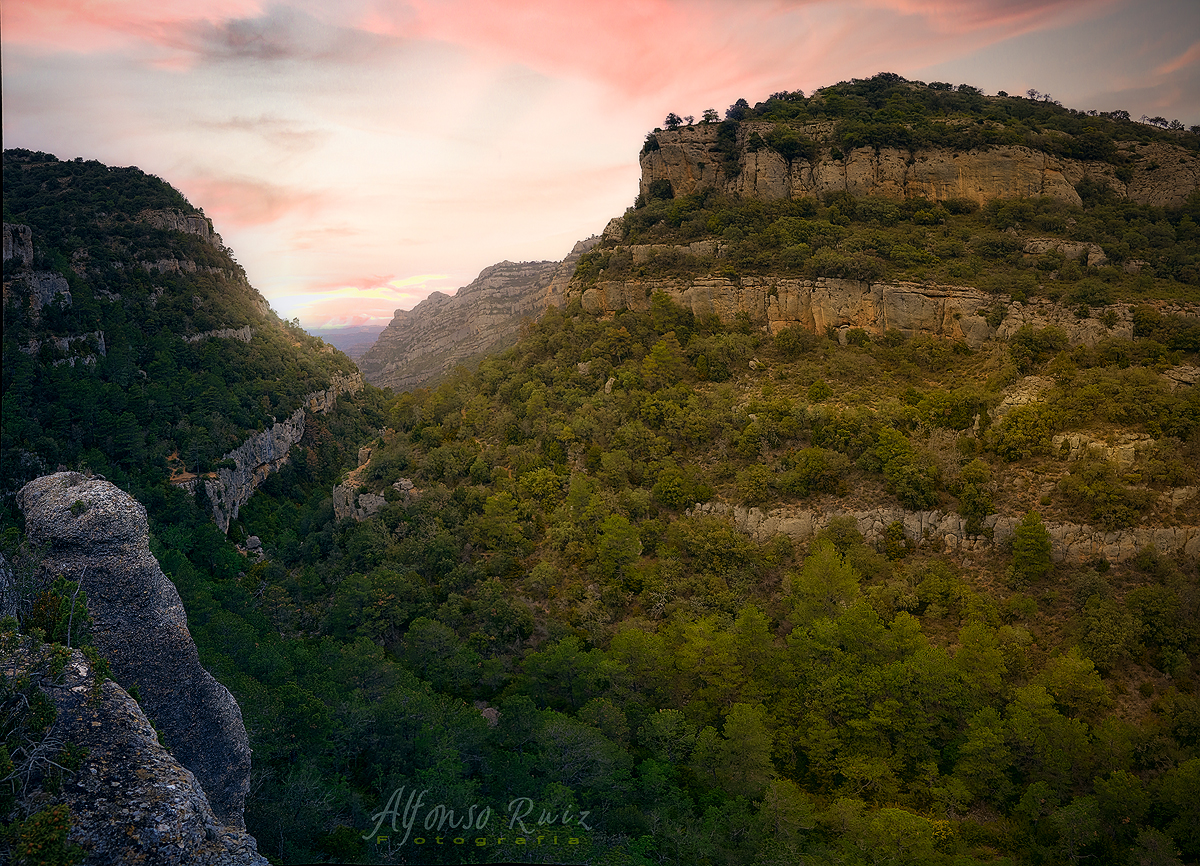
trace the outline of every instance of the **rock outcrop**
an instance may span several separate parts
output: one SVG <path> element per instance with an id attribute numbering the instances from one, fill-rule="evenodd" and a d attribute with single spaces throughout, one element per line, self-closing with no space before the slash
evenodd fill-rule
<path id="1" fill-rule="evenodd" d="M 768 122 L 748 122 L 738 125 L 735 173 L 723 167 L 717 124 L 705 124 L 654 133 L 658 147 L 641 154 L 641 193 L 648 195 L 653 181 L 668 180 L 677 196 L 707 187 L 748 197 L 766 199 L 796 198 L 843 190 L 857 197 L 969 199 L 982 204 L 994 198 L 1046 196 L 1073 204 L 1081 204 L 1075 185 L 1086 176 L 1107 182 L 1117 195 L 1139 203 L 1168 207 L 1182 205 L 1190 193 L 1200 186 L 1200 160 L 1195 153 L 1159 141 L 1139 150 L 1144 158 L 1128 183 L 1116 178 L 1116 167 L 1107 163 L 1059 158 L 1022 146 L 998 146 L 985 150 L 955 151 L 944 148 L 927 148 L 912 152 L 895 148 L 856 148 L 837 159 L 824 147 L 813 161 L 796 158 L 790 162 L 771 148 L 749 146 L 752 134 L 767 135 L 775 124 Z M 819 138 L 829 131 L 828 124 L 814 124 L 804 132 Z"/>
<path id="2" fill-rule="evenodd" d="M 26 225 L 3 223 L 3 264 L 4 268 L 3 299 L 6 304 L 12 294 L 24 297 L 32 318 L 37 322 L 43 308 L 54 303 L 69 308 L 73 302 L 68 281 L 60 274 L 53 271 L 34 269 L 35 257 L 31 229 Z"/>
<path id="3" fill-rule="evenodd" d="M 436 291 L 410 311 L 397 310 L 394 318 L 369 350 L 357 362 L 370 384 L 401 390 L 414 388 L 451 370 L 456 365 L 515 343 L 523 320 L 538 317 L 551 305 L 562 305 L 567 288 L 579 258 L 600 240 L 594 237 L 578 242 L 562 262 L 502 262 L 484 269 L 474 281 L 451 296 Z"/>
<path id="4" fill-rule="evenodd" d="M 271 473 L 276 471 L 287 462 L 292 447 L 301 441 L 304 435 L 306 411 L 323 414 L 333 409 L 340 394 L 359 392 L 363 387 L 361 374 L 333 375 L 329 387 L 304 396 L 305 407 L 298 409 L 287 419 L 277 422 L 270 428 L 251 436 L 237 448 L 223 456 L 221 460 L 234 462 L 233 468 L 222 467 L 214 475 L 203 479 L 215 522 L 222 532 L 227 532 L 231 522 L 238 517 L 239 510 Z M 196 479 L 190 478 L 180 484 L 194 494 Z"/>
<path id="5" fill-rule="evenodd" d="M 655 279 L 599 280 L 593 286 L 571 285 L 567 299 L 579 296 L 586 311 L 602 314 L 628 309 L 649 311 L 652 294 L 662 292 L 697 315 L 714 313 L 727 325 L 741 312 L 772 333 L 794 326 L 818 333 L 834 332 L 844 339 L 849 330 L 859 328 L 876 335 L 895 329 L 909 336 L 938 336 L 963 341 L 974 348 L 993 338 L 1007 338 L 1024 326 L 1061 328 L 1073 344 L 1092 344 L 1107 337 L 1132 337 L 1132 310 L 1127 304 L 1095 309 L 1089 318 L 1079 318 L 1076 306 L 1045 301 L 1012 302 L 1007 296 L 988 294 L 976 288 L 900 281 L 869 283 L 841 279 L 758 276 L 728 277 L 708 275 L 689 278 L 670 277 Z M 999 303 L 1005 316 L 996 326 L 989 324 L 988 316 Z M 1179 312 L 1196 316 L 1199 310 L 1176 305 Z"/>
<path id="6" fill-rule="evenodd" d="M 46 550 L 41 567 L 49 575 L 61 574 L 80 582 L 87 594 L 95 644 L 111 666 L 114 680 L 126 689 L 136 684 L 144 708 L 165 736 L 176 758 L 195 775 L 220 823 L 237 828 L 244 828 L 243 807 L 249 787 L 250 749 L 240 710 L 232 695 L 201 666 L 179 595 L 150 552 L 146 511 L 136 500 L 109 482 L 71 472 L 62 472 L 30 481 L 18 494 L 17 502 L 25 517 L 28 541 Z"/>
<path id="7" fill-rule="evenodd" d="M 247 325 L 237 329 L 231 328 L 218 329 L 184 336 L 184 342 L 195 343 L 210 338 L 235 339 L 248 344 L 253 338 L 253 329 Z"/>
<path id="8" fill-rule="evenodd" d="M 142 221 L 158 229 L 181 232 L 194 235 L 217 248 L 223 248 L 221 237 L 214 231 L 211 221 L 201 213 L 188 214 L 176 209 L 145 210 L 138 216 Z"/>
<path id="9" fill-rule="evenodd" d="M 797 541 L 806 541 L 838 517 L 853 517 L 866 541 L 873 543 L 883 542 L 888 525 L 898 522 L 902 525 L 906 539 L 915 545 L 934 552 L 955 553 L 982 552 L 994 546 L 1001 548 L 1010 542 L 1022 517 L 990 515 L 983 521 L 985 534 L 972 536 L 966 531 L 966 520 L 957 514 L 935 511 L 912 512 L 899 508 L 882 508 L 863 511 L 823 511 L 787 507 L 764 509 L 712 502 L 695 505 L 690 513 L 712 514 L 730 517 L 738 529 L 763 542 L 778 534 L 785 534 Z M 1151 544 L 1161 553 L 1172 556 L 1200 557 L 1200 526 L 1144 527 L 1110 531 L 1086 525 L 1047 522 L 1046 527 L 1051 539 L 1053 560 L 1057 562 L 1084 563 L 1104 558 L 1114 563 L 1131 558 Z M 1184 488 L 1190 496 L 1195 494 L 1195 488 Z"/>
<path id="10" fill-rule="evenodd" d="M 96 681 L 95 671 L 81 652 L 73 650 L 56 682 L 42 681 L 41 688 L 54 704 L 58 715 L 49 733 L 52 739 L 87 749 L 81 765 L 46 805 L 66 803 L 72 824 L 67 841 L 83 848 L 86 864 L 136 863 L 151 866 L 267 866 L 268 861 L 258 853 L 255 838 L 217 817 L 198 779 L 159 743 L 155 730 L 137 702 L 113 680 Z M 23 677 L 42 666 L 27 640 L 0 657 L 0 671 L 9 678 Z"/>

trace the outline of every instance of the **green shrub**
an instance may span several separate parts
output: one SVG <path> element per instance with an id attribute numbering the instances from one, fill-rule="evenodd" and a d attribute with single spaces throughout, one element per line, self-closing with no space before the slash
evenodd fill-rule
<path id="1" fill-rule="evenodd" d="M 1052 568 L 1050 536 L 1038 512 L 1029 511 L 1015 530 L 1012 544 L 1013 556 L 1010 575 L 1011 584 L 1018 588 L 1023 587 L 1046 576 Z"/>

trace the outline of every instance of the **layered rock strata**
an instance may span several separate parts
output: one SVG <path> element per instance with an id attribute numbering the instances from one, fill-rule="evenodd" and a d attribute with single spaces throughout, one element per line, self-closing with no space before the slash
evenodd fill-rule
<path id="1" fill-rule="evenodd" d="M 448 372 L 456 365 L 515 343 L 524 319 L 538 317 L 551 305 L 561 305 L 579 258 L 599 241 L 598 237 L 578 242 L 562 262 L 502 262 L 484 269 L 474 281 L 451 296 L 436 291 L 410 311 L 397 310 L 394 318 L 368 351 L 357 361 L 370 384 L 397 390 L 411 389 Z"/>
<path id="2" fill-rule="evenodd" d="M 945 553 L 983 551 L 1008 544 L 1022 518 L 990 514 L 983 522 L 986 534 L 968 535 L 965 519 L 958 514 L 938 511 L 909 511 L 899 508 L 881 508 L 862 511 L 823 511 L 785 507 L 767 510 L 715 502 L 696 504 L 689 513 L 713 514 L 730 517 L 739 529 L 757 540 L 765 541 L 777 534 L 785 534 L 797 541 L 807 541 L 838 517 L 852 517 L 866 540 L 871 543 L 883 542 L 888 525 L 898 522 L 903 526 L 906 539 L 922 549 Z M 1056 562 L 1085 563 L 1105 558 L 1111 562 L 1118 562 L 1131 558 L 1151 544 L 1161 553 L 1171 556 L 1200 557 L 1200 526 L 1142 527 L 1111 531 L 1085 525 L 1061 523 L 1046 523 L 1052 545 L 1052 557 Z M 1196 495 L 1196 488 L 1182 488 L 1190 496 Z"/>
<path id="3" fill-rule="evenodd" d="M 176 758 L 195 775 L 220 823 L 242 829 L 244 801 L 249 788 L 250 750 L 240 710 L 232 695 L 201 666 L 179 595 L 150 552 L 147 513 L 137 501 L 111 483 L 71 472 L 63 472 L 35 479 L 20 490 L 16 501 L 24 514 L 29 542 L 45 551 L 41 567 L 46 575 L 61 574 L 80 583 L 87 594 L 95 644 L 111 666 L 114 680 L 126 689 L 136 685 L 144 708 L 162 731 Z"/>
<path id="4" fill-rule="evenodd" d="M 1200 158 L 1193 152 L 1158 141 L 1138 150 L 1141 159 L 1128 184 L 1115 176 L 1116 167 L 1108 163 L 1059 158 L 1022 146 L 998 146 L 985 150 L 955 151 L 944 148 L 925 148 L 912 153 L 896 148 L 856 148 L 835 159 L 831 150 L 823 148 L 815 160 L 794 159 L 790 162 L 771 148 L 748 146 L 751 134 L 768 135 L 774 123 L 740 123 L 737 134 L 736 173 L 725 168 L 718 143 L 718 124 L 706 124 L 655 133 L 658 147 L 641 154 L 641 193 L 648 195 L 652 182 L 668 180 L 677 196 L 708 187 L 750 198 L 769 199 L 817 197 L 827 192 L 845 191 L 857 197 L 969 199 L 982 204 L 994 198 L 1046 196 L 1075 205 L 1082 203 L 1074 187 L 1086 176 L 1107 182 L 1118 196 L 1143 204 L 1169 207 L 1182 205 L 1192 191 L 1200 187 Z M 802 131 L 821 139 L 828 130 L 827 125 L 815 124 Z"/>
<path id="5" fill-rule="evenodd" d="M 843 341 L 850 329 L 859 328 L 876 335 L 895 329 L 909 336 L 938 336 L 962 341 L 974 348 L 994 338 L 1008 338 L 1023 326 L 1061 328 L 1073 344 L 1091 344 L 1108 337 L 1132 338 L 1131 307 L 1119 304 L 1093 310 L 1088 318 L 1079 318 L 1076 306 L 1045 301 L 1013 302 L 1005 295 L 991 295 L 972 287 L 898 281 L 870 283 L 842 279 L 760 276 L 727 277 L 710 275 L 695 277 L 669 277 L 652 279 L 599 280 L 593 285 L 571 284 L 567 298 L 579 297 L 586 311 L 606 315 L 625 309 L 649 311 L 653 293 L 662 292 L 697 315 L 716 314 L 725 324 L 732 324 L 740 312 L 772 333 L 794 326 L 818 333 L 836 333 Z M 1164 311 L 1195 315 L 1199 311 L 1185 305 L 1174 305 Z M 998 325 L 989 324 L 988 318 L 999 304 L 1004 315 Z"/>
<path id="6" fill-rule="evenodd" d="M 237 448 L 223 456 L 221 460 L 234 462 L 234 468 L 221 467 L 214 475 L 203 479 L 215 522 L 222 532 L 227 532 L 232 521 L 237 519 L 240 509 L 271 473 L 276 471 L 287 462 L 292 447 L 300 442 L 304 435 L 306 412 L 323 414 L 335 408 L 337 397 L 344 393 L 356 393 L 364 387 L 360 374 L 334 375 L 328 388 L 304 396 L 305 407 L 296 410 L 289 418 L 275 423 L 268 429 L 253 435 Z M 179 485 L 195 493 L 196 478 L 190 478 Z"/>
<path id="7" fill-rule="evenodd" d="M 97 683 L 95 672 L 79 650 L 72 651 L 57 682 L 42 681 L 42 688 L 54 704 L 58 715 L 48 735 L 53 739 L 87 749 L 79 770 L 67 778 L 50 803 L 66 803 L 72 824 L 67 840 L 84 848 L 86 866 L 134 862 L 146 866 L 267 866 L 268 861 L 258 853 L 254 837 L 218 818 L 196 776 L 160 745 L 154 728 L 139 705 L 125 690 L 109 679 Z M 0 658 L 0 670 L 9 678 L 23 677 L 40 666 L 27 641 Z"/>

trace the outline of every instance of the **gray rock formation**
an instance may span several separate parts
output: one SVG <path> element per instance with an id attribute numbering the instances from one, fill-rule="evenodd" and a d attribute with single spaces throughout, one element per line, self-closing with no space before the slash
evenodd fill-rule
<path id="1" fill-rule="evenodd" d="M 552 304 L 562 306 L 568 283 L 580 256 L 598 243 L 598 237 L 578 242 L 562 262 L 502 262 L 484 269 L 474 281 L 450 296 L 436 291 L 410 311 L 397 310 L 393 320 L 358 362 L 369 383 L 398 390 L 414 388 L 451 370 L 454 366 L 515 343 L 523 320 L 538 317 Z"/>
<path id="2" fill-rule="evenodd" d="M 81 582 L 86 592 L 96 646 L 111 664 L 114 679 L 125 688 L 137 684 L 143 707 L 165 735 L 176 758 L 196 776 L 220 822 L 235 827 L 244 827 L 243 806 L 249 787 L 250 750 L 239 707 L 231 694 L 200 665 L 179 595 L 149 551 L 147 513 L 137 501 L 111 483 L 68 471 L 38 478 L 23 487 L 17 497 L 30 543 L 46 549 L 42 567 L 47 574 L 60 574 Z"/>
<path id="3" fill-rule="evenodd" d="M 1089 318 L 1078 318 L 1077 306 L 1033 299 L 1022 304 L 1001 295 L 991 295 L 973 287 L 899 281 L 870 283 L 830 278 L 743 276 L 737 280 L 720 275 L 612 280 L 601 279 L 589 287 L 575 281 L 568 289 L 567 300 L 579 296 L 586 311 L 605 315 L 625 309 L 648 310 L 654 293 L 662 292 L 697 315 L 714 313 L 728 325 L 742 312 L 773 333 L 794 326 L 821 334 L 830 329 L 843 337 L 853 327 L 878 335 L 893 328 L 909 336 L 940 336 L 962 341 L 975 348 L 993 338 L 1007 339 L 1024 325 L 1040 328 L 1054 326 L 1064 331 L 1072 344 L 1091 344 L 1108 337 L 1132 338 L 1131 306 L 1120 304 L 1094 310 Z M 987 323 L 987 316 L 998 303 L 1004 307 L 1005 316 L 997 328 Z M 1178 304 L 1162 311 L 1196 316 L 1200 308 Z"/>
<path id="4" fill-rule="evenodd" d="M 1138 150 L 1144 157 L 1128 184 L 1115 177 L 1116 166 L 1101 162 L 1061 159 L 1020 145 L 959 152 L 941 148 L 922 149 L 911 155 L 906 149 L 865 147 L 851 150 L 838 160 L 824 147 L 813 162 L 798 158 L 790 162 L 770 148 L 751 149 L 747 143 L 754 132 L 765 135 L 776 125 L 771 122 L 748 122 L 738 125 L 738 173 L 731 177 L 716 157 L 718 124 L 704 124 L 655 133 L 660 148 L 641 154 L 641 192 L 647 195 L 654 180 L 670 180 L 676 195 L 688 194 L 702 187 L 714 187 L 722 191 L 762 199 L 799 198 L 842 189 L 857 197 L 969 199 L 982 203 L 994 198 L 1047 196 L 1076 205 L 1081 201 L 1073 186 L 1086 176 L 1106 181 L 1117 195 L 1139 203 L 1170 207 L 1182 205 L 1192 191 L 1200 187 L 1200 160 L 1195 153 L 1160 141 Z M 825 138 L 832 125 L 815 122 L 802 131 L 816 138 Z"/>
<path id="5" fill-rule="evenodd" d="M 25 298 L 32 317 L 36 322 L 43 307 L 56 303 L 68 308 L 73 302 L 68 281 L 62 275 L 52 271 L 34 271 L 33 266 L 35 258 L 31 230 L 28 226 L 3 223 L 3 255 L 4 271 L 3 298 L 6 303 L 13 292 Z"/>
<path id="6" fill-rule="evenodd" d="M 369 493 L 356 493 L 357 487 L 349 485 L 336 485 L 333 491 L 333 502 L 335 518 L 339 520 L 349 517 L 361 522 L 381 510 L 386 503 L 386 498 L 381 495 Z"/>
<path id="7" fill-rule="evenodd" d="M 3 261 L 7 263 L 12 261 L 15 267 L 33 267 L 34 253 L 32 241 L 32 232 L 30 227 L 24 225 L 3 223 Z"/>
<path id="8" fill-rule="evenodd" d="M 209 800 L 194 774 L 163 748 L 141 707 L 118 684 L 106 679 L 96 688 L 95 674 L 86 658 L 78 650 L 71 652 L 58 682 L 42 681 L 42 690 L 50 697 L 58 712 L 49 737 L 87 749 L 81 768 L 67 779 L 51 802 L 66 803 L 72 820 L 68 841 L 83 847 L 86 865 L 139 863 L 154 866 L 267 866 L 268 861 L 258 854 L 254 838 L 215 815 Z M 0 657 L 0 668 L 7 677 L 20 676 L 42 667 L 27 641 Z"/>
<path id="9" fill-rule="evenodd" d="M 145 210 L 138 216 L 141 220 L 158 229 L 181 232 L 195 235 L 217 248 L 223 248 L 221 237 L 214 231 L 211 221 L 201 213 L 188 214 L 176 209 Z"/>
<path id="10" fill-rule="evenodd" d="M 219 329 L 183 336 L 184 342 L 195 343 L 211 337 L 220 338 L 235 339 L 248 344 L 253 338 L 253 329 L 248 325 L 238 329 L 230 328 Z"/>
<path id="11" fill-rule="evenodd" d="M 806 541 L 838 517 L 853 517 L 865 539 L 872 543 L 883 541 L 888 525 L 898 521 L 903 527 L 906 538 L 923 549 L 946 553 L 983 551 L 995 545 L 1001 548 L 1011 540 L 1021 517 L 990 514 L 982 523 L 989 534 L 971 536 L 966 531 L 966 521 L 959 514 L 936 511 L 911 512 L 900 508 L 881 508 L 863 511 L 822 511 L 787 507 L 764 509 L 711 502 L 695 505 L 689 513 L 706 513 L 731 517 L 738 529 L 763 542 L 782 532 L 797 541 Z M 1125 530 L 1108 531 L 1085 525 L 1047 522 L 1046 527 L 1051 539 L 1053 560 L 1060 562 L 1083 563 L 1105 558 L 1113 563 L 1131 558 L 1150 544 L 1166 555 L 1200 556 L 1200 526 L 1138 527 Z M 1189 496 L 1195 496 L 1195 488 L 1183 488 Z"/>
<path id="12" fill-rule="evenodd" d="M 222 460 L 233 460 L 235 467 L 218 469 L 216 476 L 203 479 L 212 508 L 214 520 L 222 532 L 227 532 L 231 522 L 237 518 L 240 509 L 268 476 L 287 462 L 291 449 L 304 436 L 306 411 L 323 414 L 335 407 L 337 396 L 344 393 L 355 393 L 363 389 L 361 374 L 333 375 L 329 387 L 306 395 L 304 408 L 297 409 L 287 420 L 277 422 L 269 429 L 253 435 L 237 448 L 223 456 Z M 196 478 L 190 478 L 179 485 L 195 493 Z"/>

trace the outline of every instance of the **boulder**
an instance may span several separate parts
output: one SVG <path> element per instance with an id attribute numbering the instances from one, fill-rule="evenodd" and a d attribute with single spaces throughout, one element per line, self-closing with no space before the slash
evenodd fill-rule
<path id="1" fill-rule="evenodd" d="M 257 852 L 256 840 L 239 827 L 233 827 L 216 815 L 198 779 L 160 744 L 155 730 L 137 702 L 114 681 L 100 678 L 82 652 L 72 650 L 58 678 L 42 678 L 41 687 L 58 712 L 48 738 L 87 749 L 79 770 L 68 776 L 47 805 L 66 803 L 72 822 L 67 841 L 83 847 L 86 864 L 135 863 L 154 866 L 266 866 L 269 862 Z M 0 671 L 11 679 L 44 671 L 47 662 L 26 639 L 0 655 Z"/>
<path id="2" fill-rule="evenodd" d="M 45 549 L 41 572 L 79 581 L 87 594 L 95 644 L 111 665 L 114 680 L 126 689 L 137 686 L 143 707 L 163 732 L 177 760 L 195 775 L 221 823 L 244 828 L 243 807 L 249 787 L 250 749 L 239 706 L 230 693 L 201 666 L 178 593 L 150 552 L 148 524 L 144 507 L 110 482 L 70 472 L 61 472 L 30 481 L 17 495 L 30 543 Z"/>

